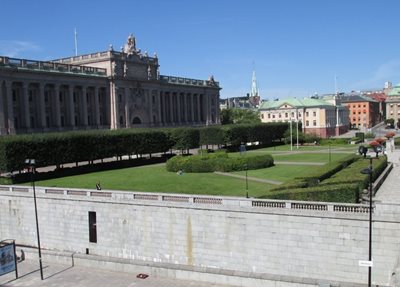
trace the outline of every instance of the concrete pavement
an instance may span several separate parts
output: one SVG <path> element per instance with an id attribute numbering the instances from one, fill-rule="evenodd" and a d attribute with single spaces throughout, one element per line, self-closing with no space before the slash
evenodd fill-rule
<path id="1" fill-rule="evenodd" d="M 227 285 L 218 285 L 193 281 L 179 280 L 155 277 L 150 276 L 145 279 L 137 278 L 137 274 L 109 271 L 85 267 L 43 262 L 43 268 L 44 280 L 42 281 L 40 277 L 39 265 L 38 261 L 28 259 L 18 264 L 19 279 L 15 279 L 15 273 L 11 272 L 0 277 L 0 287 L 19 287 L 32 286 L 55 287 L 100 287 L 107 286 L 118 287 L 223 287 Z"/>

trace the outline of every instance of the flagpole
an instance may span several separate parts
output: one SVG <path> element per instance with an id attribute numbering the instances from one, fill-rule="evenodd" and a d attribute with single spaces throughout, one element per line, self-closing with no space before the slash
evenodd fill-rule
<path id="1" fill-rule="evenodd" d="M 78 50 L 77 39 L 77 34 L 76 27 L 74 32 L 75 46 L 75 56 L 79 55 L 78 54 Z"/>

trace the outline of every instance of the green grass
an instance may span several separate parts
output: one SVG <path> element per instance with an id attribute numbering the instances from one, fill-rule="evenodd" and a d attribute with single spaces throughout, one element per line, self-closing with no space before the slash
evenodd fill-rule
<path id="1" fill-rule="evenodd" d="M 301 162 L 320 162 L 325 163 L 329 162 L 329 154 L 327 153 L 300 153 L 298 154 L 279 154 L 273 155 L 274 161 L 282 161 Z M 348 154 L 342 153 L 331 153 L 331 161 L 336 161 L 348 156 Z"/>
<path id="2" fill-rule="evenodd" d="M 164 164 L 158 165 L 146 166 L 99 172 L 42 181 L 38 181 L 36 185 L 50 187 L 83 188 L 94 189 L 96 182 L 100 181 L 103 189 L 135 191 L 177 193 L 234 196 L 245 196 L 245 179 L 231 177 L 219 175 L 212 173 L 184 173 L 182 176 L 172 172 L 167 172 Z M 321 162 L 326 164 L 329 160 L 329 149 L 325 146 L 300 147 L 300 149 L 290 153 L 290 146 L 287 145 L 274 148 L 268 148 L 246 152 L 249 154 L 264 154 L 269 153 L 273 155 L 275 161 Z M 257 178 L 281 181 L 285 183 L 288 183 L 297 177 L 302 177 L 314 174 L 322 166 L 298 165 L 278 165 L 268 168 L 248 171 L 248 176 Z M 249 195 L 253 197 L 264 196 L 270 194 L 270 190 L 277 186 L 269 184 L 256 182 L 249 180 Z M 354 151 L 354 146 L 350 147 L 332 147 L 332 149 L 343 150 L 344 153 L 331 153 L 331 162 L 344 158 L 349 154 L 344 152 Z M 244 176 L 246 172 L 242 171 L 233 173 Z M 231 153 L 230 156 L 241 156 L 240 153 Z M 304 153 L 304 152 L 314 151 L 314 153 Z M 275 152 L 279 153 L 274 155 Z"/>
<path id="3" fill-rule="evenodd" d="M 164 165 L 155 165 L 151 166 L 147 166 L 100 172 L 36 182 L 38 186 L 57 187 L 84 188 L 94 189 L 96 182 L 100 181 L 103 189 L 135 191 L 178 193 L 213 195 L 238 196 L 245 196 L 245 180 L 208 173 L 184 173 L 182 176 L 172 172 L 167 172 Z M 267 193 L 273 186 L 268 184 L 255 182 L 249 182 L 249 192 L 251 196 L 259 196 Z"/>
<path id="4" fill-rule="evenodd" d="M 319 166 L 307 166 L 307 167 L 300 165 L 277 165 L 270 168 L 254 170 L 248 170 L 248 176 L 257 178 L 275 180 L 284 182 L 288 182 L 292 180 L 296 177 L 308 176 L 312 174 L 321 167 Z M 245 173 L 243 171 L 234 173 L 242 175 Z"/>

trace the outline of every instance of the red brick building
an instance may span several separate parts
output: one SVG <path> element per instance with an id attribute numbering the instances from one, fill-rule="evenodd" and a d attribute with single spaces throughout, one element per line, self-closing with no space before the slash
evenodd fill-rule
<path id="1" fill-rule="evenodd" d="M 365 129 L 370 128 L 374 126 L 379 123 L 381 119 L 380 108 L 380 104 L 379 102 L 368 97 L 356 95 L 346 96 L 342 97 L 342 104 L 348 107 L 350 112 L 349 115 L 349 121 L 352 128 L 356 128 Z"/>

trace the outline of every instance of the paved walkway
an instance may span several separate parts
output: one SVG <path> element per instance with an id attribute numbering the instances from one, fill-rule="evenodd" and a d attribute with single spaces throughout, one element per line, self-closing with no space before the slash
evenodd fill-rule
<path id="1" fill-rule="evenodd" d="M 274 180 L 263 179 L 252 177 L 247 177 L 248 180 L 257 182 L 266 183 L 270 184 L 277 185 L 283 184 L 283 182 Z M 242 179 L 246 179 L 246 176 L 241 175 L 237 174 L 222 172 L 214 172 L 215 174 L 225 176 L 233 177 Z"/>
<path id="2" fill-rule="evenodd" d="M 42 281 L 40 277 L 40 273 L 38 267 L 38 261 L 26 260 L 18 264 L 19 279 L 15 279 L 15 272 L 9 273 L 0 277 L 0 286 L 5 287 L 17 286 L 21 287 L 30 286 L 57 287 L 101 287 L 105 286 L 120 287 L 223 287 L 228 285 L 217 285 L 213 284 L 182 280 L 176 280 L 164 278 L 149 277 L 145 279 L 136 278 L 137 274 L 122 273 L 83 267 L 63 265 L 52 263 L 49 264 L 44 262 L 43 268 L 44 280 Z"/>
<path id="3" fill-rule="evenodd" d="M 391 154 L 389 156 L 394 165 L 392 170 L 383 183 L 376 194 L 375 199 L 383 203 L 400 204 L 400 150 L 393 150 L 395 151 Z"/>

